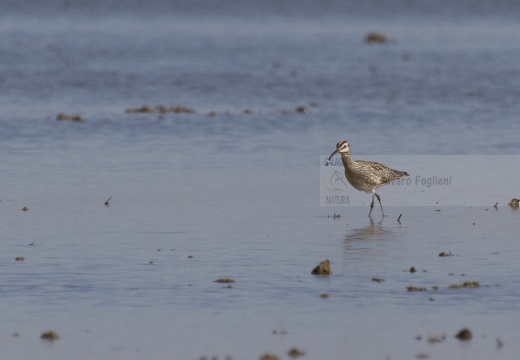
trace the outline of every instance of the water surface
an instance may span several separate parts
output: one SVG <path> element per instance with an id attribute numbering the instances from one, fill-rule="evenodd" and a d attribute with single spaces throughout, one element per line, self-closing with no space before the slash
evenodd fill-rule
<path id="1" fill-rule="evenodd" d="M 426 2 L 409 8 L 407 4 L 308 2 L 300 6 L 235 2 L 228 7 L 200 2 L 153 2 L 147 7 L 115 1 L 65 6 L 58 2 L 37 6 L 29 1 L 3 5 L 0 41 L 0 171 L 0 215 L 3 220 L 1 248 L 1 342 L 6 358 L 197 359 L 207 357 L 251 359 L 270 351 L 284 358 L 291 347 L 302 349 L 308 359 L 358 359 L 413 358 L 421 354 L 440 359 L 511 357 L 518 352 L 517 211 L 508 207 L 518 173 L 517 160 L 519 57 L 517 7 L 478 2 L 466 7 L 442 3 L 432 15 Z M 430 157 L 435 172 L 456 172 L 469 184 L 460 191 L 438 191 L 425 197 L 416 187 L 380 189 L 387 216 L 382 218 L 377 207 L 371 220 L 367 217 L 370 194 L 355 193 L 348 207 L 320 207 L 320 157 L 330 154 L 339 140 L 350 140 L 354 157 L 380 161 L 417 175 L 431 168 L 421 160 Z M 194 114 L 133 114 L 125 110 L 146 105 L 181 105 L 195 110 Z M 382 31 L 390 40 L 386 45 L 366 45 L 362 39 L 370 31 Z M 331 259 L 333 275 L 323 278 L 309 274 L 324 259 Z M 473 331 L 474 339 L 466 344 L 452 337 L 465 326 Z M 39 339 L 41 333 L 50 329 L 57 331 L 61 339 L 50 344 Z M 55 120 L 58 113 L 80 114 L 82 123 Z M 479 289 L 449 289 L 466 281 L 479 281 Z M 213 282 L 220 278 L 233 278 L 232 288 Z M 428 344 L 428 336 L 447 336 L 442 343 Z M 426 292 L 407 292 L 409 285 L 428 288 Z M 454 256 L 438 257 L 441 251 L 451 252 Z M 497 337 L 505 345 L 497 350 Z"/>

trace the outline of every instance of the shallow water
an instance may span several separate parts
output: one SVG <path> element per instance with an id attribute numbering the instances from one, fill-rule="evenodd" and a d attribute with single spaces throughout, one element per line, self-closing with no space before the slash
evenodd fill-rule
<path id="1" fill-rule="evenodd" d="M 514 5 L 508 12 L 484 2 L 465 10 L 444 5 L 430 18 L 426 4 L 410 9 L 396 2 L 399 15 L 384 18 L 382 9 L 371 16 L 368 5 L 308 3 L 292 13 L 288 7 L 255 7 L 240 3 L 226 9 L 192 2 L 170 7 L 158 1 L 141 14 L 139 5 L 123 7 L 118 1 L 65 8 L 56 2 L 40 9 L 27 1 L 3 6 L 0 41 L 0 84 L 2 112 L 0 116 L 0 216 L 3 220 L 1 259 L 0 343 L 6 358 L 197 359 L 207 357 L 250 359 L 271 351 L 283 358 L 292 346 L 305 351 L 307 359 L 413 358 L 422 353 L 433 359 L 513 359 L 518 351 L 518 211 L 505 205 L 515 194 L 518 175 L 518 97 L 520 66 Z M 455 179 L 451 187 L 387 186 L 380 190 L 387 217 L 376 206 L 372 220 L 367 217 L 370 195 L 351 191 L 349 206 L 320 206 L 323 159 L 333 151 L 337 141 L 349 139 L 354 157 L 378 161 L 409 172 L 410 178 L 451 175 Z M 125 110 L 145 105 L 182 105 L 196 110 L 194 114 L 129 114 Z M 370 31 L 382 31 L 391 39 L 387 45 L 365 45 L 362 37 Z M 331 259 L 333 274 L 329 277 L 315 277 L 309 272 L 324 259 Z M 452 337 L 465 326 L 472 330 L 474 339 L 465 344 Z M 41 332 L 55 329 L 61 338 L 50 344 L 39 339 Z M 57 113 L 80 114 L 85 122 L 56 121 Z M 479 289 L 449 289 L 466 281 L 479 281 Z M 428 344 L 428 336 L 447 337 L 442 343 Z M 426 292 L 407 292 L 409 285 L 428 288 Z M 213 281 L 232 277 L 231 287 Z M 308 114 L 295 111 L 298 106 L 306 106 Z M 451 252 L 454 256 L 438 257 L 441 251 Z M 498 349 L 496 337 L 505 345 Z"/>

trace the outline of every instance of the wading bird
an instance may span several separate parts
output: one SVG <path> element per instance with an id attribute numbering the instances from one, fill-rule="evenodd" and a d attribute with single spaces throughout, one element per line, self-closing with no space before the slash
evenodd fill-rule
<path id="1" fill-rule="evenodd" d="M 357 160 L 352 159 L 349 143 L 346 141 L 342 141 L 336 144 L 336 149 L 329 157 L 325 165 L 329 164 L 331 159 L 336 153 L 340 152 L 345 170 L 346 177 L 349 182 L 356 190 L 372 193 L 372 200 L 368 217 L 371 215 L 374 205 L 374 197 L 376 197 L 380 205 L 383 216 L 385 215 L 382 207 L 380 196 L 376 193 L 376 189 L 409 174 L 407 172 L 395 170 L 376 162 Z"/>

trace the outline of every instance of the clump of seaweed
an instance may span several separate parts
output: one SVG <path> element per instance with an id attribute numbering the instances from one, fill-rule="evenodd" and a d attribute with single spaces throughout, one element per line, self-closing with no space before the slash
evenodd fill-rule
<path id="1" fill-rule="evenodd" d="M 144 105 L 137 108 L 130 108 L 126 110 L 126 113 L 155 113 L 166 114 L 170 113 L 179 114 L 190 114 L 195 113 L 195 110 L 180 105 L 170 106 L 169 107 L 161 105 L 154 107 L 148 105 Z"/>

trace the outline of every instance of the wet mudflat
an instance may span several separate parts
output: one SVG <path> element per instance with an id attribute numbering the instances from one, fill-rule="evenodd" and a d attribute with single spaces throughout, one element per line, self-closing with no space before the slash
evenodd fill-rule
<path id="1" fill-rule="evenodd" d="M 183 191 L 138 191 L 117 194 L 106 207 L 103 198 L 54 194 L 50 197 L 33 195 L 29 212 L 21 211 L 18 200 L 2 200 L 1 213 L 8 226 L 2 246 L 3 299 L 3 348 L 14 357 L 37 353 L 43 358 L 68 357 L 82 349 L 80 358 L 105 357 L 118 358 L 169 357 L 172 352 L 183 358 L 258 358 L 266 352 L 283 357 L 293 347 L 303 350 L 308 358 L 372 358 L 425 356 L 439 358 L 510 356 L 518 351 L 516 337 L 518 282 L 514 275 L 519 250 L 516 246 L 519 212 L 507 207 L 388 207 L 388 217 L 368 219 L 365 205 L 342 208 L 340 218 L 328 217 L 328 208 L 283 205 L 276 201 L 279 191 L 265 191 L 255 207 L 236 199 L 231 207 L 223 201 L 234 194 L 205 195 L 207 206 L 200 206 L 198 195 L 191 196 L 192 204 L 177 209 Z M 330 259 L 331 276 L 311 275 L 312 268 L 324 259 Z M 42 342 L 38 337 L 50 328 L 60 335 L 53 343 Z M 455 337 L 462 328 L 470 329 L 474 337 L 464 343 Z M 453 286 L 476 281 L 480 286 Z M 410 286 L 425 289 L 419 292 L 407 291 Z M 440 257 L 440 251 L 449 251 L 452 256 Z M 213 202 L 224 204 L 215 212 Z M 25 261 L 15 261 L 15 256 L 23 256 Z"/>
<path id="2" fill-rule="evenodd" d="M 193 3 L 172 8 L 158 0 L 147 9 L 127 7 L 121 12 L 118 1 L 64 8 L 50 1 L 45 9 L 30 1 L 18 2 L 2 11 L 0 151 L 0 217 L 3 221 L 0 245 L 0 344 L 4 358 L 77 359 L 258 359 L 269 354 L 282 359 L 460 359 L 516 358 L 519 348 L 518 208 L 507 205 L 518 196 L 518 75 L 520 51 L 514 5 L 505 12 L 484 1 L 464 10 L 445 4 L 434 17 L 400 2 L 390 18 L 388 9 L 349 7 L 343 2 L 308 2 L 307 7 L 268 6 L 238 7 L 239 13 Z M 343 203 L 325 207 L 321 202 L 323 160 L 342 139 L 350 141 L 354 159 L 378 161 L 411 174 L 405 181 L 379 190 L 387 217 L 376 207 L 371 218 L 367 217 L 371 196 L 347 188 Z M 326 275 L 310 273 L 326 259 L 330 268 Z"/>

